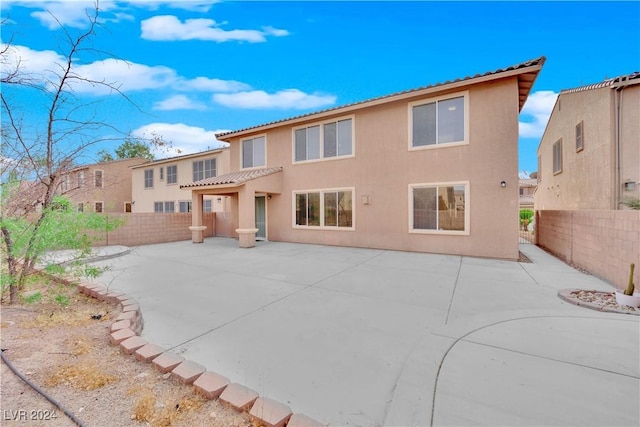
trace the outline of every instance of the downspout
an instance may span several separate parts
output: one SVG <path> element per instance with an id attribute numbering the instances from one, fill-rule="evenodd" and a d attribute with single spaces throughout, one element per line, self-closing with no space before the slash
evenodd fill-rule
<path id="1" fill-rule="evenodd" d="M 613 209 L 618 211 L 620 202 L 620 190 L 621 180 L 620 176 L 621 172 L 621 146 L 620 117 L 620 108 L 622 87 L 615 87 L 614 106 L 615 146 L 615 165 L 614 188 Z"/>

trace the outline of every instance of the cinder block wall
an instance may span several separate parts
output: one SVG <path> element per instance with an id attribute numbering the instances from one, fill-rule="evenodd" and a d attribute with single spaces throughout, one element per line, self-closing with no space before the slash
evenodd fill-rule
<path id="1" fill-rule="evenodd" d="M 135 246 L 178 241 L 191 240 L 192 234 L 188 227 L 192 225 L 191 213 L 108 213 L 109 219 L 125 221 L 122 225 L 113 231 L 101 233 L 94 245 L 97 246 L 114 245 Z M 204 232 L 204 237 L 211 237 L 215 235 L 215 213 L 203 213 L 203 224 L 208 227 Z"/>
<path id="2" fill-rule="evenodd" d="M 538 245 L 550 251 L 562 259 L 603 279 L 620 289 L 625 288 L 628 282 L 630 263 L 636 263 L 634 278 L 635 287 L 640 291 L 640 211 L 626 210 L 581 210 L 577 211 L 555 210 L 543 210 L 537 212 L 536 228 Z"/>

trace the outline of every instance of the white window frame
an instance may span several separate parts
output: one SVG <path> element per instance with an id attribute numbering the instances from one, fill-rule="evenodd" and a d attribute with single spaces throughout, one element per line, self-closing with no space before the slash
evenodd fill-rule
<path id="1" fill-rule="evenodd" d="M 183 200 L 178 202 L 179 207 L 178 212 L 183 213 L 187 213 L 192 212 L 192 201 L 190 200 L 187 201 Z M 183 210 L 183 206 L 186 206 L 186 210 Z"/>
<path id="2" fill-rule="evenodd" d="M 463 91 L 445 95 L 422 99 L 421 100 L 408 103 L 408 147 L 409 151 L 436 149 L 465 145 L 469 145 L 469 91 Z M 433 103 L 436 103 L 436 112 L 438 102 L 460 97 L 463 97 L 464 111 L 464 122 L 463 127 L 464 137 L 462 141 L 439 143 L 436 140 L 436 144 L 417 146 L 413 146 L 413 108 L 417 106 Z M 436 119 L 436 127 L 437 125 L 437 117 Z M 436 136 L 438 135 L 436 129 Z"/>
<path id="3" fill-rule="evenodd" d="M 164 204 L 164 212 L 167 213 L 174 213 L 176 212 L 175 207 L 176 204 L 175 201 L 165 201 Z M 170 210 L 167 209 L 168 206 L 172 206 L 172 209 Z"/>
<path id="4" fill-rule="evenodd" d="M 452 181 L 450 182 L 414 183 L 408 185 L 408 230 L 410 234 L 426 234 L 449 235 L 470 235 L 470 215 L 471 211 L 470 194 L 470 181 Z M 431 230 L 427 229 L 414 229 L 414 203 L 413 190 L 417 188 L 429 188 L 447 187 L 451 186 L 465 186 L 464 223 L 464 231 L 450 230 L 441 230 L 435 229 Z"/>
<path id="5" fill-rule="evenodd" d="M 292 191 L 292 228 L 296 229 L 315 230 L 355 231 L 356 227 L 356 196 L 355 187 L 344 187 L 340 188 L 326 188 L 320 189 L 298 190 Z M 324 194 L 333 192 L 351 192 L 352 198 L 352 210 L 351 227 L 329 226 L 325 226 Z M 320 193 L 320 225 L 318 226 L 300 225 L 296 224 L 296 195 L 301 194 L 307 194 L 310 193 Z"/>
<path id="6" fill-rule="evenodd" d="M 95 188 L 104 188 L 104 171 L 102 170 L 94 170 L 94 184 Z M 99 182 L 98 179 L 98 174 L 100 177 Z"/>
<path id="7" fill-rule="evenodd" d="M 261 134 L 259 135 L 255 135 L 248 138 L 244 138 L 240 140 L 240 170 L 247 170 L 265 168 L 267 164 L 268 152 L 268 143 L 267 134 Z M 264 164 L 255 166 L 252 162 L 252 166 L 244 167 L 244 149 L 243 151 L 244 142 L 249 140 L 253 141 L 259 138 L 264 138 Z"/>
<path id="8" fill-rule="evenodd" d="M 205 179 L 217 176 L 217 157 L 212 158 L 197 160 L 192 161 L 192 174 L 193 182 L 196 182 Z M 201 168 L 198 174 L 203 176 L 201 177 L 196 177 L 196 173 L 195 166 L 197 163 Z M 216 167 L 207 169 L 205 164 L 208 162 L 212 162 Z"/>
<path id="9" fill-rule="evenodd" d="M 85 178 L 84 171 L 79 171 L 77 177 L 78 188 L 82 188 L 84 186 L 85 182 Z"/>
<path id="10" fill-rule="evenodd" d="M 552 146 L 552 165 L 553 175 L 561 174 L 563 170 L 563 142 L 561 137 Z"/>
<path id="11" fill-rule="evenodd" d="M 580 152 L 584 150 L 584 123 L 585 122 L 581 121 L 576 125 L 576 152 Z"/>
<path id="12" fill-rule="evenodd" d="M 153 169 L 145 169 L 143 172 L 143 184 L 145 189 L 150 189 L 154 188 L 154 176 Z M 147 182 L 148 178 L 147 176 L 148 172 L 150 176 L 150 184 L 148 187 Z"/>
<path id="13" fill-rule="evenodd" d="M 154 201 L 154 213 L 164 213 L 164 202 L 160 201 Z M 156 209 L 160 206 L 161 210 Z"/>
<path id="14" fill-rule="evenodd" d="M 203 212 L 206 213 L 213 212 L 213 200 L 211 199 L 204 199 L 203 202 Z"/>
<path id="15" fill-rule="evenodd" d="M 178 166 L 176 165 L 168 165 L 166 168 L 166 184 L 169 185 L 176 185 L 178 182 Z M 175 169 L 175 174 L 171 173 L 170 174 L 170 169 Z M 175 180 L 173 181 L 170 180 L 170 176 L 171 177 L 173 176 Z"/>
<path id="16" fill-rule="evenodd" d="M 291 134 L 292 142 L 292 164 L 299 164 L 337 160 L 355 157 L 356 140 L 355 129 L 355 115 L 349 115 L 336 118 L 315 122 L 292 128 Z M 346 120 L 351 120 L 351 153 L 346 155 L 338 155 L 330 157 L 324 157 L 324 125 L 332 123 L 337 123 Z M 312 128 L 316 126 L 319 126 L 319 158 L 302 160 L 296 160 L 296 139 L 295 135 L 297 130 Z"/>
<path id="17" fill-rule="evenodd" d="M 160 166 L 162 167 L 159 167 L 159 181 L 164 181 L 164 167 Z"/>
<path id="18" fill-rule="evenodd" d="M 94 201 L 93 206 L 94 212 L 97 213 L 104 213 L 105 211 L 104 202 L 102 201 Z M 101 209 L 99 212 L 96 208 L 99 203 L 101 207 Z"/>

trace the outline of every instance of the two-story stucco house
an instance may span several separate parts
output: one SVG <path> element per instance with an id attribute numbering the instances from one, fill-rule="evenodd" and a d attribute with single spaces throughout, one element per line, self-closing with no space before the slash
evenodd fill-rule
<path id="1" fill-rule="evenodd" d="M 124 159 L 86 165 L 75 168 L 62 176 L 57 192 L 70 199 L 79 211 L 112 213 L 125 212 L 131 212 L 132 206 L 132 184 L 131 167 L 149 162 L 148 160 L 140 157 Z"/>
<path id="2" fill-rule="evenodd" d="M 617 210 L 625 207 L 623 203 L 626 199 L 640 198 L 640 71 L 586 86 L 561 91 L 559 95 L 538 148 L 538 186 L 535 195 L 536 210 L 569 210 L 592 209 Z"/>
<path id="3" fill-rule="evenodd" d="M 204 196 L 221 195 L 230 197 L 229 212 L 232 216 L 241 248 L 254 246 L 255 239 L 427 252 L 514 259 L 518 259 L 518 117 L 544 61 L 544 57 L 502 69 L 313 113 L 217 135 L 218 139 L 230 143 L 231 173 L 182 185 L 192 192 L 193 242 L 202 242 L 202 208 Z"/>
<path id="4" fill-rule="evenodd" d="M 219 148 L 201 152 L 167 158 L 132 167 L 131 171 L 132 179 L 132 208 L 134 213 L 158 213 L 191 212 L 191 195 L 187 192 L 181 190 L 180 185 L 218 176 L 230 172 L 229 153 L 229 148 Z M 204 201 L 203 207 L 205 212 L 223 212 L 226 199 L 219 197 L 207 196 Z"/>

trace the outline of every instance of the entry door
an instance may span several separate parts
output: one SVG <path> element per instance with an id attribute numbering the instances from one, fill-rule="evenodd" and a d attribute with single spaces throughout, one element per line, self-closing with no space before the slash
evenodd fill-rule
<path id="1" fill-rule="evenodd" d="M 266 239 L 266 196 L 255 196 L 255 219 L 256 223 L 255 227 L 259 230 L 256 235 L 256 239 L 262 240 Z"/>

